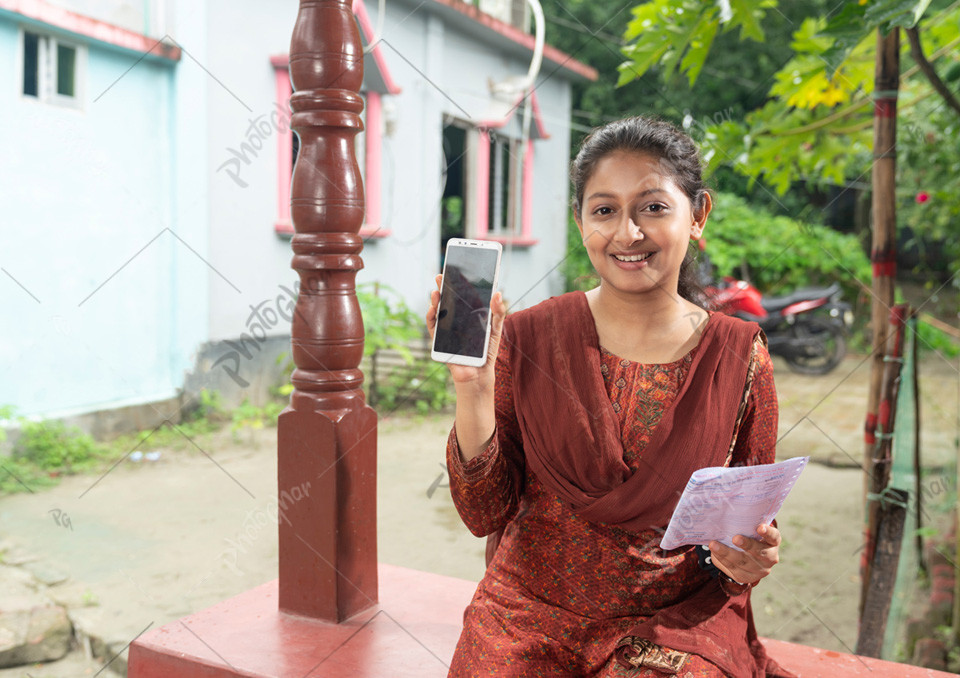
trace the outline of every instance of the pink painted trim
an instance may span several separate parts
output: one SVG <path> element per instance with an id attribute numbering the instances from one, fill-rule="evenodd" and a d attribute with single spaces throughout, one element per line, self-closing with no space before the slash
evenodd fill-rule
<path id="1" fill-rule="evenodd" d="M 375 33 L 375 28 L 365 7 L 363 0 L 353 0 L 353 4 L 352 9 L 357 19 L 368 45 L 377 37 Z M 371 54 L 377 66 L 389 94 L 399 94 L 401 89 L 392 78 L 388 68 L 379 43 L 371 49 Z"/>
<path id="2" fill-rule="evenodd" d="M 442 5 L 457 11 L 489 29 L 527 48 L 532 52 L 535 45 L 535 37 L 522 31 L 479 10 L 477 6 L 458 0 L 432 0 L 437 4 Z M 591 81 L 597 81 L 599 72 L 593 68 L 573 59 L 572 57 L 549 45 L 544 45 L 543 57 L 553 62 L 559 66 Z"/>
<path id="3" fill-rule="evenodd" d="M 531 94 L 530 99 L 533 110 L 533 118 L 538 130 L 538 136 L 543 139 L 547 139 L 551 136 L 547 132 L 544 125 L 540 107 L 535 89 Z"/>
<path id="4" fill-rule="evenodd" d="M 485 238 L 489 228 L 489 182 L 490 160 L 490 136 L 486 129 L 480 129 L 476 166 L 477 170 L 477 179 L 476 183 L 477 189 L 477 204 L 475 213 L 477 221 L 476 230 L 476 238 Z"/>
<path id="5" fill-rule="evenodd" d="M 373 226 L 365 225 L 359 230 L 359 235 L 364 239 L 377 239 L 389 237 L 393 232 L 390 230 L 380 228 Z"/>
<path id="6" fill-rule="evenodd" d="M 292 179 L 292 169 L 293 155 L 292 142 L 294 133 L 290 127 L 289 101 L 292 91 L 292 87 L 288 68 L 285 64 L 281 66 L 271 57 L 271 61 L 275 69 L 275 89 L 276 99 L 275 106 L 280 108 L 279 114 L 285 114 L 286 123 L 277 125 L 278 139 L 277 169 L 278 224 L 275 230 L 279 233 L 294 233 L 290 211 L 290 195 Z M 286 226 L 281 230 L 282 224 Z"/>
<path id="7" fill-rule="evenodd" d="M 367 95 L 366 126 L 366 156 L 363 160 L 365 164 L 365 191 L 366 203 L 365 226 L 379 227 L 381 223 L 382 167 L 382 150 L 381 127 L 382 109 L 380 93 L 369 91 Z"/>
<path id="8" fill-rule="evenodd" d="M 276 104 L 278 120 L 277 129 L 278 148 L 277 159 L 277 220 L 273 228 L 278 235 L 287 236 L 296 233 L 291 219 L 290 200 L 293 155 L 292 144 L 294 133 L 290 126 L 289 99 L 293 91 L 288 68 L 288 55 L 276 55 L 270 57 L 271 64 L 275 70 Z M 386 238 L 393 232 L 381 228 L 382 188 L 382 102 L 380 92 L 367 92 L 366 157 L 358 160 L 365 163 L 365 187 L 366 207 L 365 222 L 359 233 L 364 238 Z"/>
<path id="9" fill-rule="evenodd" d="M 400 94 L 402 90 L 393 79 L 379 43 L 371 51 L 372 55 L 389 94 Z M 363 32 L 364 37 L 368 44 L 375 38 L 375 29 L 362 0 L 353 0 L 353 11 Z M 289 54 L 271 56 L 271 64 L 276 68 L 287 68 L 289 63 Z"/>
<path id="10" fill-rule="evenodd" d="M 516 98 L 513 106 L 505 117 L 499 120 L 492 119 L 479 121 L 476 126 L 487 128 L 499 129 L 504 127 L 520 109 L 520 105 L 523 100 L 523 93 Z M 550 135 L 546 130 L 543 121 L 540 107 L 535 90 L 530 94 L 530 99 L 533 110 L 533 121 L 537 127 L 537 137 L 543 139 L 549 139 Z"/>
<path id="11" fill-rule="evenodd" d="M 43 0 L 0 0 L 0 10 L 6 10 L 69 32 L 111 45 L 140 53 L 147 53 L 153 57 L 175 61 L 181 60 L 181 51 L 179 47 L 160 42 L 154 38 L 55 6 Z"/>
<path id="12" fill-rule="evenodd" d="M 521 219 L 522 225 L 521 231 L 522 235 L 522 239 L 528 240 L 532 239 L 533 190 L 533 181 L 534 147 L 532 139 L 528 139 L 523 162 Z"/>

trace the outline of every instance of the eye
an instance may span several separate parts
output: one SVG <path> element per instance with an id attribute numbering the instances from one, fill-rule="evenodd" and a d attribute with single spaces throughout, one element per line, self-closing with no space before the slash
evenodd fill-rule
<path id="1" fill-rule="evenodd" d="M 654 214 L 658 214 L 663 212 L 667 210 L 667 207 L 665 205 L 658 203 L 652 203 L 644 209 L 649 212 Z"/>
<path id="2" fill-rule="evenodd" d="M 612 207 L 605 206 L 601 206 L 593 210 L 592 214 L 598 216 L 607 216 L 613 213 Z"/>

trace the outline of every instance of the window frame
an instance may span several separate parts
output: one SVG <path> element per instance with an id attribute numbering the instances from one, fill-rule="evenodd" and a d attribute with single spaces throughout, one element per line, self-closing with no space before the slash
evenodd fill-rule
<path id="1" fill-rule="evenodd" d="M 521 222 L 519 230 L 514 223 L 512 233 L 491 232 L 490 197 L 491 130 L 499 134 L 498 129 L 491 126 L 484 126 L 476 130 L 477 139 L 475 164 L 476 172 L 476 204 L 473 211 L 474 217 L 475 238 L 498 242 L 509 245 L 526 247 L 535 245 L 540 241 L 533 237 L 532 229 L 533 201 L 533 178 L 535 157 L 534 142 L 532 138 L 528 138 L 523 155 L 523 164 L 521 186 Z M 520 141 L 501 134 L 512 144 Z M 508 206 L 508 224 L 513 213 Z M 512 169 L 507 167 L 508 174 L 512 174 Z"/>
<path id="2" fill-rule="evenodd" d="M 20 25 L 18 32 L 17 74 L 19 100 L 54 105 L 69 109 L 83 110 L 84 95 L 86 90 L 86 65 L 87 54 L 86 45 L 76 40 L 65 38 L 48 31 L 37 30 L 32 27 Z M 60 94 L 58 90 L 58 50 L 60 46 L 72 48 L 75 55 L 73 67 L 74 83 L 74 95 Z M 37 95 L 24 93 L 25 79 L 25 50 L 27 33 L 37 37 Z"/>
<path id="3" fill-rule="evenodd" d="M 364 120 L 363 158 L 357 157 L 363 179 L 365 203 L 364 220 L 358 235 L 366 240 L 389 237 L 393 232 L 382 227 L 381 199 L 382 193 L 382 151 L 383 117 L 381 93 L 372 90 L 360 91 L 366 103 L 362 116 Z M 285 55 L 270 58 L 275 71 L 277 102 L 285 102 L 277 105 L 285 117 L 285 124 L 277 125 L 278 155 L 278 215 L 274 225 L 275 232 L 281 237 L 291 237 L 295 232 L 291 217 L 290 194 L 293 170 L 293 137 L 295 133 L 290 126 L 289 100 L 292 94 L 292 86 L 288 68 L 289 58 Z"/>

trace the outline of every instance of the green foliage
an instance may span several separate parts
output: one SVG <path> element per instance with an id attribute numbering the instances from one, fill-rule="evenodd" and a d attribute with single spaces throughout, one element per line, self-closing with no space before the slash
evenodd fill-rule
<path id="1" fill-rule="evenodd" d="M 388 286 L 378 283 L 357 285 L 357 293 L 362 315 L 365 333 L 364 356 L 370 356 L 379 350 L 389 349 L 398 351 L 408 363 L 413 363 L 413 356 L 409 349 L 409 344 L 423 336 L 424 326 L 423 320 L 407 306 L 402 296 Z"/>
<path id="2" fill-rule="evenodd" d="M 704 234 L 709 242 L 707 250 L 718 276 L 731 275 L 739 278 L 744 275 L 765 294 L 784 293 L 800 287 L 838 282 L 844 287 L 845 299 L 857 299 L 861 285 L 869 285 L 871 274 L 870 264 L 857 239 L 853 236 L 840 233 L 822 225 L 799 222 L 784 216 L 775 216 L 766 210 L 752 205 L 736 195 L 718 194 Z"/>
<path id="3" fill-rule="evenodd" d="M 956 238 L 957 226 L 960 222 L 960 200 L 957 193 L 960 188 L 960 118 L 943 108 L 938 100 L 931 98 L 918 104 L 917 109 L 922 114 L 898 131 L 898 147 L 897 210 L 898 222 L 924 237 L 917 244 L 921 246 L 920 268 L 928 270 L 934 265 L 924 246 L 942 249 L 942 254 L 947 261 L 954 262 L 953 266 L 940 272 L 948 275 L 957 269 L 956 263 L 960 261 L 960 238 Z"/>
<path id="4" fill-rule="evenodd" d="M 622 51 L 629 60 L 619 66 L 619 87 L 643 75 L 655 65 L 668 75 L 679 71 L 687 76 L 690 86 L 697 80 L 718 31 L 728 32 L 740 27 L 740 38 L 763 42 L 764 34 L 761 24 L 767 10 L 776 6 L 775 0 L 730 0 L 731 15 L 724 15 L 718 3 L 705 3 L 699 0 L 652 0 L 633 8 L 634 19 L 628 24 L 624 37 L 627 42 Z M 648 39 L 651 34 L 657 35 L 656 41 Z"/>
<path id="5" fill-rule="evenodd" d="M 376 388 L 376 404 L 381 408 L 391 411 L 411 405 L 418 413 L 423 414 L 444 409 L 456 400 L 450 382 L 449 371 L 445 365 L 431 360 L 422 359 L 415 361 L 406 369 L 394 370 L 384 379 L 378 381 Z"/>
<path id="6" fill-rule="evenodd" d="M 422 413 L 445 408 L 454 401 L 448 370 L 445 366 L 428 359 L 415 359 L 409 347 L 411 343 L 424 337 L 425 327 L 423 319 L 411 310 L 400 295 L 389 287 L 381 284 L 358 286 L 358 296 L 363 316 L 366 337 L 364 356 L 372 356 L 379 351 L 394 350 L 404 359 L 405 367 L 391 369 L 386 376 L 376 375 L 376 380 L 367 384 L 370 403 L 391 410 L 410 405 Z"/>
<path id="7" fill-rule="evenodd" d="M 808 13 L 793 34 L 789 54 L 775 74 L 764 101 L 720 120 L 699 126 L 710 173 L 727 166 L 751 180 L 773 187 L 781 196 L 802 182 L 815 186 L 846 185 L 849 180 L 864 181 L 874 164 L 872 142 L 874 71 L 877 31 L 884 33 L 895 27 L 917 29 L 926 56 L 954 92 L 960 69 L 956 56 L 960 38 L 960 3 L 950 0 L 847 0 L 839 5 L 830 4 Z M 626 64 L 620 64 L 621 84 L 653 72 L 665 86 L 674 85 L 674 78 L 683 74 L 706 95 L 712 85 L 700 75 L 726 63 L 732 50 L 744 64 L 743 50 L 751 51 L 782 22 L 776 14 L 789 11 L 797 4 L 763 0 L 729 3 L 730 16 L 722 17 L 721 3 L 686 0 L 650 0 L 633 9 L 633 20 L 624 32 Z M 956 198 L 956 178 L 960 161 L 960 116 L 941 99 L 916 64 L 905 55 L 902 61 L 898 108 L 901 131 L 897 144 L 902 216 L 923 243 L 946 243 L 952 271 L 960 265 L 960 240 L 945 236 L 960 218 L 960 202 Z M 716 30 L 719 38 L 738 25 L 741 45 L 729 49 L 707 39 Z M 923 192 L 929 200 L 911 201 Z"/>
<path id="8" fill-rule="evenodd" d="M 35 422 L 21 419 L 21 434 L 14 447 L 13 456 L 42 470 L 71 474 L 91 468 L 107 455 L 107 450 L 100 446 L 88 435 L 74 427 L 68 427 L 60 421 L 47 421 Z"/>
<path id="9" fill-rule="evenodd" d="M 562 266 L 565 283 L 565 291 L 586 291 L 596 286 L 599 280 L 589 258 L 580 233 L 572 214 L 568 217 L 567 232 L 567 254 Z"/>
<path id="10" fill-rule="evenodd" d="M 295 365 L 291 354 L 286 353 L 282 353 L 276 358 L 276 363 L 281 366 L 282 379 L 279 385 L 270 388 L 270 393 L 275 397 L 279 399 L 288 398 L 294 390 L 292 382 L 292 375 Z"/>
<path id="11" fill-rule="evenodd" d="M 90 436 L 73 427 L 68 427 L 60 421 L 33 421 L 20 417 L 18 421 L 20 433 L 9 458 L 0 458 L 0 492 L 11 493 L 30 491 L 57 483 L 58 476 L 79 473 L 93 469 L 110 456 L 110 450 L 96 443 Z M 4 418 L 11 418 L 14 408 L 3 407 Z"/>
<path id="12" fill-rule="evenodd" d="M 267 426 L 276 426 L 280 414 L 286 405 L 275 401 L 269 401 L 262 407 L 258 407 L 250 403 L 246 398 L 231 414 L 231 432 L 236 434 L 243 429 L 259 430 Z"/>
<path id="13" fill-rule="evenodd" d="M 960 353 L 960 342 L 941 330 L 921 320 L 917 324 L 917 337 L 919 349 L 921 354 L 931 352 L 937 353 L 944 357 L 949 359 L 956 358 Z"/>

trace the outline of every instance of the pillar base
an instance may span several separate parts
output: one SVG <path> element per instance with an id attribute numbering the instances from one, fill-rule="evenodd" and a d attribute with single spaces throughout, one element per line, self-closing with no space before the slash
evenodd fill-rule
<path id="1" fill-rule="evenodd" d="M 200 678 L 255 677 L 297 678 L 329 676 L 412 678 L 445 677 L 462 626 L 462 614 L 476 588 L 477 583 L 380 564 L 380 604 L 337 625 L 282 613 L 278 609 L 278 580 L 269 582 L 202 611 L 145 633 L 130 646 L 128 678 Z"/>

